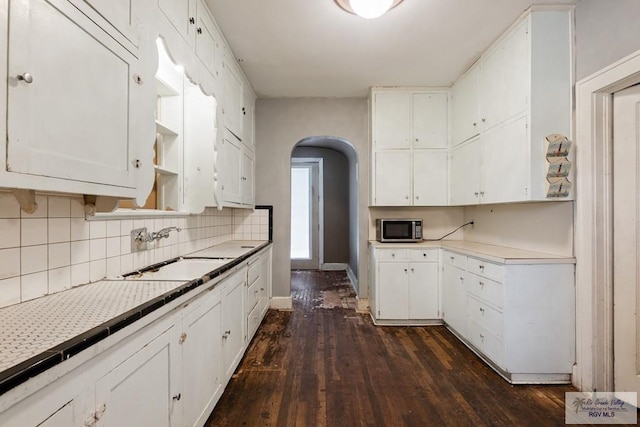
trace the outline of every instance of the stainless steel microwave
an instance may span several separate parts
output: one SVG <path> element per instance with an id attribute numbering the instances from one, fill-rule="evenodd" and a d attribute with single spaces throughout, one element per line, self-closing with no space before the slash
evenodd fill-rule
<path id="1" fill-rule="evenodd" d="M 376 240 L 380 242 L 417 242 L 422 241 L 422 219 L 404 219 L 394 218 L 392 219 L 376 219 Z"/>

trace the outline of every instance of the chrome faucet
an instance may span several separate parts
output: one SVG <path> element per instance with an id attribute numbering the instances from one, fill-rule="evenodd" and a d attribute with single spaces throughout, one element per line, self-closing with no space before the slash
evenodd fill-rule
<path id="1" fill-rule="evenodd" d="M 146 227 L 140 228 L 141 229 L 132 230 L 131 234 L 132 238 L 132 251 L 136 252 L 140 250 L 147 250 L 147 243 L 164 238 L 168 238 L 171 231 L 175 230 L 180 233 L 181 228 L 173 226 L 164 228 L 156 232 L 148 232 Z"/>

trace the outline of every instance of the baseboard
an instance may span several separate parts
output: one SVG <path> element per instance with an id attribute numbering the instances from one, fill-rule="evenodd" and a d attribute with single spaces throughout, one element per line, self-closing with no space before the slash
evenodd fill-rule
<path id="1" fill-rule="evenodd" d="M 292 302 L 292 298 L 293 297 L 290 296 L 286 297 L 272 297 L 270 303 L 270 308 L 278 310 L 293 310 Z"/>
<path id="2" fill-rule="evenodd" d="M 357 297 L 356 300 L 356 312 L 359 313 L 366 314 L 370 313 L 370 309 L 369 300 L 368 298 L 361 298 Z"/>
<path id="3" fill-rule="evenodd" d="M 358 281 L 358 280 L 350 266 L 347 263 L 346 268 L 347 275 L 350 280 L 353 289 L 356 294 L 359 294 Z"/>
<path id="4" fill-rule="evenodd" d="M 323 271 L 342 271 L 347 270 L 348 266 L 348 264 L 344 263 L 323 263 L 320 269 Z"/>

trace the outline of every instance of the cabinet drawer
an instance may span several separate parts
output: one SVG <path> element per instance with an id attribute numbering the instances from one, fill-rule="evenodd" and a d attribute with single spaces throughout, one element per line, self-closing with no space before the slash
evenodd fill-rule
<path id="1" fill-rule="evenodd" d="M 467 321 L 467 328 L 468 338 L 474 346 L 497 365 L 504 368 L 504 350 L 502 341 L 490 331 L 481 325 L 470 319 Z"/>
<path id="2" fill-rule="evenodd" d="M 410 260 L 414 262 L 425 261 L 437 261 L 439 258 L 439 249 L 425 249 L 421 250 L 410 250 Z"/>
<path id="3" fill-rule="evenodd" d="M 255 262 L 249 266 L 248 273 L 248 284 L 250 285 L 254 283 L 258 278 L 260 274 L 260 264 L 257 259 L 256 262 Z"/>
<path id="4" fill-rule="evenodd" d="M 450 252 L 443 252 L 443 256 L 445 264 L 449 264 L 461 269 L 466 270 L 467 268 L 467 256 L 454 253 Z"/>
<path id="5" fill-rule="evenodd" d="M 256 306 L 247 316 L 247 327 L 248 335 L 247 339 L 250 340 L 258 328 L 262 320 L 261 315 L 261 311 L 260 306 Z"/>
<path id="6" fill-rule="evenodd" d="M 471 273 L 467 274 L 467 291 L 472 294 L 489 303 L 494 305 L 499 308 L 503 308 L 504 300 L 503 287 L 502 283 Z"/>
<path id="7" fill-rule="evenodd" d="M 489 278 L 499 282 L 504 282 L 504 266 L 469 257 L 468 260 L 468 266 L 467 268 L 469 272 L 477 274 L 483 277 Z"/>
<path id="8" fill-rule="evenodd" d="M 254 281 L 254 283 L 247 288 L 246 305 L 246 312 L 250 311 L 254 308 L 258 301 L 260 297 L 260 281 Z"/>
<path id="9" fill-rule="evenodd" d="M 409 261 L 409 249 L 375 249 L 375 254 L 377 261 Z"/>
<path id="10" fill-rule="evenodd" d="M 500 338 L 503 336 L 503 314 L 478 300 L 470 296 L 469 295 L 467 305 L 467 314 L 468 318 L 482 326 Z"/>

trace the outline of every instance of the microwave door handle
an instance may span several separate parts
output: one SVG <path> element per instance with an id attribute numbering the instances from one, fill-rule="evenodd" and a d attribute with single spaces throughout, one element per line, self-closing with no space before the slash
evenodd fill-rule
<path id="1" fill-rule="evenodd" d="M 416 229 L 415 231 L 416 225 L 416 221 L 411 221 L 412 226 L 411 235 L 412 236 L 409 236 L 411 240 L 414 240 L 416 235 Z"/>

